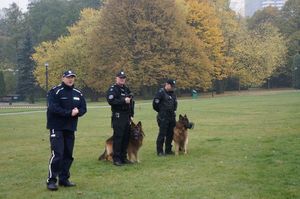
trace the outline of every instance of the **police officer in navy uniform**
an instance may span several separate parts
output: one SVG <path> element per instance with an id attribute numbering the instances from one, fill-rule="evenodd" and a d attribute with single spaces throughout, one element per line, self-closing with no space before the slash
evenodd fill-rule
<path id="1" fill-rule="evenodd" d="M 58 189 L 56 184 L 58 176 L 60 186 L 71 187 L 76 185 L 69 181 L 70 174 L 69 170 L 73 161 L 73 150 L 75 138 L 75 132 L 77 128 L 78 117 L 83 116 L 87 111 L 86 106 L 86 102 L 82 94 L 78 89 L 74 88 L 74 83 L 76 74 L 71 71 L 65 71 L 63 75 L 61 84 L 51 89 L 48 93 L 47 125 L 47 127 L 50 131 L 51 156 L 49 162 L 48 170 L 47 189 L 54 191 Z"/>
<path id="2" fill-rule="evenodd" d="M 126 80 L 126 76 L 124 72 L 125 71 L 121 71 L 116 74 L 115 84 L 110 87 L 107 92 L 107 101 L 111 106 L 112 116 L 113 138 L 113 161 L 114 165 L 118 166 L 122 166 L 122 165 L 131 163 L 127 158 L 127 149 L 129 141 L 130 126 L 130 122 L 134 114 L 134 103 L 132 94 L 129 88 L 125 84 Z"/>
<path id="3" fill-rule="evenodd" d="M 172 79 L 168 79 L 164 85 L 164 87 L 159 89 L 153 100 L 153 109 L 158 113 L 157 116 L 157 122 L 159 127 L 159 131 L 158 136 L 156 142 L 156 147 L 157 155 L 160 156 L 169 155 L 173 155 L 174 153 L 172 150 L 173 130 L 175 126 L 176 122 L 176 116 L 175 112 L 177 108 L 177 99 L 174 90 L 176 81 Z M 165 145 L 165 152 L 163 149 L 163 145 Z"/>

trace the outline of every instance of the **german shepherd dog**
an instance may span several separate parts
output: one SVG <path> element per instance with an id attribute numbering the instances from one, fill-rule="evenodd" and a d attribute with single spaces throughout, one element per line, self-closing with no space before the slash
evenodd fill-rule
<path id="1" fill-rule="evenodd" d="M 145 135 L 142 128 L 142 124 L 140 121 L 136 124 L 132 121 L 131 120 L 130 131 L 129 142 L 127 150 L 129 162 L 130 161 L 134 163 L 135 163 L 139 162 L 138 157 L 138 152 L 143 143 L 143 139 L 145 136 Z M 113 161 L 113 136 L 112 136 L 106 140 L 105 145 L 105 149 L 102 155 L 99 156 L 99 160 L 104 160 Z"/>
<path id="2" fill-rule="evenodd" d="M 184 154 L 187 154 L 188 136 L 188 129 L 192 129 L 194 127 L 194 123 L 190 122 L 189 121 L 186 115 L 182 116 L 180 113 L 179 118 L 180 119 L 176 122 L 176 126 L 174 128 L 174 132 L 173 139 L 175 146 L 175 154 L 178 155 L 181 150 Z"/>

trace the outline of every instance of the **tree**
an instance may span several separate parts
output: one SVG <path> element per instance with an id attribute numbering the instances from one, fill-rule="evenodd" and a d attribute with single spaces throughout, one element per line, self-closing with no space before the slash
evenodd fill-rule
<path id="1" fill-rule="evenodd" d="M 244 87 L 245 86 L 247 85 L 246 81 L 242 81 L 248 78 L 246 76 L 250 75 L 250 74 L 246 72 L 247 64 L 245 58 L 247 53 L 246 53 L 245 49 L 247 49 L 250 47 L 248 43 L 250 39 L 250 34 L 247 29 L 246 25 L 245 20 L 239 18 L 239 20 L 234 23 L 233 22 L 234 26 L 232 27 L 232 31 L 228 31 L 229 33 L 227 37 L 226 36 L 227 42 L 227 54 L 231 56 L 233 59 L 229 69 L 229 76 L 227 80 L 228 81 L 233 83 L 235 79 L 237 84 L 235 87 L 233 84 L 233 88 L 228 88 L 231 89 L 236 88 L 240 91 L 241 87 L 241 83 Z"/>
<path id="2" fill-rule="evenodd" d="M 282 9 L 280 14 L 279 27 L 282 33 L 289 36 L 294 34 L 295 32 L 300 31 L 300 23 L 299 19 L 300 15 L 300 2 L 297 0 L 288 0 Z M 298 47 L 300 44 L 298 43 L 297 43 Z M 299 37 L 298 40 L 299 42 Z"/>
<path id="3" fill-rule="evenodd" d="M 33 74 L 34 66 L 35 64 L 33 58 L 32 60 L 32 55 L 34 52 L 30 36 L 30 35 L 29 31 L 26 35 L 23 45 L 18 52 L 18 85 L 17 89 L 19 94 L 25 97 L 29 100 L 30 103 L 34 103 L 34 98 L 35 80 Z"/>
<path id="4" fill-rule="evenodd" d="M 292 75 L 293 73 L 292 68 L 294 55 L 300 50 L 300 19 L 299 21 L 300 15 L 300 1 L 296 0 L 288 0 L 280 12 L 280 15 L 278 19 L 278 25 L 277 25 L 279 28 L 281 33 L 286 37 L 288 42 L 287 44 L 288 48 L 287 55 L 287 60 L 286 64 L 282 66 L 278 72 L 278 76 L 282 74 L 286 77 L 287 81 L 291 83 L 292 85 Z"/>
<path id="5" fill-rule="evenodd" d="M 0 72 L 0 97 L 5 95 L 6 93 L 6 88 L 4 78 L 3 72 L 1 70 Z"/>
<path id="6" fill-rule="evenodd" d="M 275 70 L 283 64 L 285 60 L 286 46 L 285 40 L 282 37 L 278 29 L 270 24 L 261 24 L 254 30 L 247 32 L 245 32 L 238 38 L 239 42 L 234 51 L 235 63 L 234 74 L 240 78 L 242 84 L 246 85 L 250 85 L 259 86 L 271 77 Z"/>
<path id="7" fill-rule="evenodd" d="M 85 87 L 87 86 L 95 91 L 104 93 L 112 82 L 116 72 L 121 69 L 125 69 L 129 79 L 130 86 L 134 92 L 145 94 L 141 91 L 151 91 L 151 89 L 168 77 L 176 78 L 179 87 L 184 89 L 191 88 L 208 88 L 210 85 L 210 63 L 205 53 L 202 52 L 203 44 L 195 35 L 189 26 L 186 25 L 185 16 L 181 16 L 178 5 L 172 0 L 162 1 L 137 1 L 128 0 L 124 1 L 116 0 L 112 0 L 107 2 L 100 11 L 92 10 L 83 12 L 81 19 L 78 23 L 69 29 L 70 35 L 59 38 L 56 42 L 44 42 L 36 48 L 37 52 L 34 57 L 38 65 L 35 71 L 35 75 L 40 85 L 43 85 L 44 68 L 43 65 L 46 61 L 51 61 L 50 79 L 57 79 L 64 67 L 71 66 L 80 72 L 82 79 L 79 79 L 79 83 Z"/>
<path id="8" fill-rule="evenodd" d="M 248 28 L 250 29 L 254 29 L 261 24 L 265 23 L 269 23 L 273 25 L 273 26 L 277 26 L 278 20 L 278 19 L 280 12 L 276 7 L 269 6 L 269 7 L 264 8 L 266 9 L 256 11 L 252 17 L 248 19 Z"/>
<path id="9" fill-rule="evenodd" d="M 224 79 L 228 76 L 228 71 L 231 59 L 229 56 L 226 56 L 225 39 L 224 34 L 227 29 L 222 30 L 221 22 L 221 18 L 217 13 L 218 7 L 215 5 L 222 2 L 215 2 L 215 4 L 209 1 L 203 0 L 187 0 L 188 9 L 188 13 L 187 22 L 195 31 L 197 36 L 204 44 L 204 51 L 208 54 L 213 66 L 212 71 L 212 82 L 218 82 Z M 223 92 L 223 89 L 218 89 L 218 92 Z"/>
<path id="10" fill-rule="evenodd" d="M 4 80 L 6 88 L 5 91 L 6 89 L 6 94 L 11 94 L 16 93 L 16 89 L 17 85 L 16 86 L 17 79 L 16 72 L 12 70 L 6 70 L 8 71 L 3 71 L 4 76 Z"/>
<path id="11" fill-rule="evenodd" d="M 17 50 L 21 43 L 24 30 L 24 16 L 19 8 L 16 3 L 12 3 L 9 7 L 4 9 L 4 16 L 0 20 L 0 68 L 3 72 L 6 89 L 5 89 L 7 93 L 15 93 L 16 84 L 16 80 L 15 71 L 17 70 L 16 65 L 17 61 L 16 56 L 17 58 Z"/>
<path id="12" fill-rule="evenodd" d="M 77 13 L 77 18 L 79 17 L 78 13 L 79 13 L 85 8 L 92 8 L 97 9 L 101 7 L 103 3 L 103 1 L 101 0 L 71 0 L 73 1 L 69 1 L 70 7 L 74 8 L 73 13 Z"/>
<path id="13" fill-rule="evenodd" d="M 0 30 L 1 28 L 0 34 L 1 46 L 0 44 L 1 49 L 0 52 L 1 52 L 0 59 L 1 57 L 1 62 L 3 61 L 15 64 L 16 62 L 16 53 L 19 46 L 20 41 L 22 40 L 22 36 L 24 31 L 24 17 L 21 11 L 17 5 L 18 4 L 12 3 L 9 8 L 5 8 L 4 11 L 4 17 L 1 19 L 0 24 Z"/>
<path id="14" fill-rule="evenodd" d="M 237 16 L 235 12 L 229 8 L 230 1 L 228 0 L 214 0 L 215 9 L 217 14 L 216 15 L 220 20 L 221 24 L 220 27 L 222 31 L 222 34 L 224 38 L 224 44 L 223 50 L 222 48 L 225 58 L 225 62 L 223 63 L 224 71 L 226 71 L 226 77 L 221 80 L 217 79 L 215 82 L 216 86 L 216 92 L 219 93 L 223 93 L 225 89 L 228 79 L 232 73 L 232 68 L 234 59 L 233 55 L 233 51 L 236 46 L 238 43 L 236 38 L 238 38 L 243 30 L 243 19 L 239 16 Z"/>
<path id="15" fill-rule="evenodd" d="M 172 77 L 177 79 L 178 87 L 184 89 L 194 88 L 203 89 L 209 88 L 211 84 L 211 63 L 204 50 L 204 44 L 195 34 L 191 27 L 186 24 L 186 19 L 185 12 L 181 12 L 184 7 L 179 5 L 172 0 L 160 1 L 137 1 L 127 0 L 122 2 L 115 0 L 111 0 L 99 11 L 83 12 L 81 20 L 69 30 L 70 35 L 62 37 L 54 42 L 44 42 L 37 48 L 34 57 L 38 64 L 35 71 L 35 75 L 40 85 L 43 86 L 45 70 L 44 63 L 50 61 L 51 68 L 49 73 L 52 77 L 49 79 L 54 80 L 60 77 L 60 72 L 66 67 L 71 66 L 80 72 L 82 78 L 77 82 L 84 87 L 87 86 L 96 91 L 104 93 L 113 80 L 115 73 L 122 68 L 126 70 L 129 78 L 130 87 L 137 93 L 142 93 L 142 91 L 149 91 L 167 78 Z"/>
<path id="16" fill-rule="evenodd" d="M 70 36 L 60 37 L 57 41 L 53 42 L 42 42 L 36 49 L 36 53 L 32 56 L 36 62 L 36 67 L 34 73 L 37 81 L 42 88 L 45 88 L 45 65 L 46 61 L 49 65 L 48 69 L 49 71 L 49 84 L 54 86 L 60 79 L 63 71 L 71 69 L 75 71 L 78 75 L 76 83 L 77 87 L 85 88 L 89 86 L 86 81 L 90 78 L 92 78 L 91 73 L 87 73 L 87 68 L 89 61 L 89 51 L 93 51 L 89 47 L 87 43 L 88 33 L 93 30 L 93 27 L 96 26 L 99 15 L 99 11 L 92 9 L 84 9 L 81 14 L 81 17 L 79 21 L 71 27 L 68 28 Z"/>
<path id="17" fill-rule="evenodd" d="M 203 45 L 194 35 L 190 28 L 185 23 L 185 16 L 182 16 L 174 0 L 161 1 L 157 0 L 149 1 L 143 0 L 137 1 L 127 0 L 123 1 L 117 0 L 112 0 L 107 2 L 101 11 L 101 15 L 94 31 L 92 31 L 88 41 L 91 48 L 91 64 L 88 68 L 89 73 L 95 74 L 94 78 L 90 79 L 88 85 L 101 92 L 105 92 L 107 88 L 111 83 L 116 72 L 122 68 L 125 69 L 128 74 L 130 86 L 134 91 L 138 93 L 142 90 L 151 90 L 151 87 L 155 87 L 167 77 L 171 77 L 176 78 L 180 88 L 188 88 L 192 87 L 201 88 L 206 88 L 210 85 L 209 62 L 205 53 L 200 50 Z"/>
<path id="18" fill-rule="evenodd" d="M 78 20 L 80 15 L 80 11 L 84 8 L 90 7 L 97 8 L 101 7 L 101 0 L 74 0 L 70 1 L 66 0 L 41 0 L 29 4 L 28 8 L 28 12 L 26 16 L 26 21 L 28 25 L 32 31 L 33 45 L 40 43 L 44 41 L 54 41 L 60 37 L 68 34 L 67 26 L 70 26 Z"/>
<path id="19" fill-rule="evenodd" d="M 186 16 L 181 11 L 175 1 L 171 0 L 161 1 L 157 0 L 151 1 L 124 1 L 119 5 L 119 1 L 113 0 L 106 5 L 99 25 L 96 30 L 92 41 L 98 42 L 100 48 L 96 48 L 94 59 L 98 66 L 103 66 L 95 70 L 100 70 L 97 74 L 111 74 L 104 84 L 108 85 L 116 70 L 124 68 L 128 71 L 130 79 L 131 87 L 138 93 L 142 88 L 156 86 L 168 77 L 176 78 L 178 83 L 178 88 L 189 88 L 191 87 L 204 88 L 210 83 L 209 68 L 210 64 L 205 53 L 199 49 L 203 49 L 203 43 L 195 36 L 193 31 L 186 25 L 185 20 Z M 110 53 L 109 60 L 107 59 Z"/>
<path id="20" fill-rule="evenodd" d="M 300 89 L 300 51 L 294 56 L 293 63 L 293 69 L 292 67 L 293 75 L 293 87 L 299 89 Z"/>

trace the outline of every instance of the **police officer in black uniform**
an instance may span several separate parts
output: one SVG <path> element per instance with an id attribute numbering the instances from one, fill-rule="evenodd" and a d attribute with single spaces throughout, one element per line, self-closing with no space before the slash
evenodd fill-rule
<path id="1" fill-rule="evenodd" d="M 107 92 L 107 102 L 111 105 L 112 115 L 113 139 L 113 161 L 114 165 L 118 166 L 122 166 L 123 164 L 127 164 L 131 163 L 127 158 L 127 149 L 129 141 L 130 125 L 131 118 L 134 116 L 134 103 L 132 94 L 129 88 L 125 85 L 126 77 L 124 71 L 119 71 L 116 76 L 116 83 L 109 88 Z"/>
<path id="2" fill-rule="evenodd" d="M 173 130 L 175 126 L 176 122 L 176 116 L 175 112 L 177 108 L 177 99 L 175 94 L 174 93 L 175 84 L 175 80 L 171 79 L 168 79 L 165 84 L 164 87 L 159 89 L 153 100 L 153 108 L 157 113 L 158 111 L 157 118 L 157 122 L 159 127 L 159 131 L 158 136 L 156 142 L 156 147 L 157 155 L 160 156 L 167 155 L 171 155 L 175 153 L 172 150 Z M 165 143 L 165 153 L 163 150 L 163 146 Z"/>
<path id="3" fill-rule="evenodd" d="M 57 177 L 59 177 L 59 186 L 71 187 L 76 185 L 69 181 L 70 174 L 69 170 L 73 161 L 73 150 L 75 138 L 75 132 L 77 128 L 78 117 L 83 116 L 87 111 L 86 106 L 86 102 L 82 94 L 78 89 L 74 88 L 74 83 L 76 74 L 71 71 L 66 71 L 63 75 L 61 84 L 57 86 L 52 88 L 48 93 L 47 125 L 47 127 L 50 131 L 51 156 L 49 162 L 49 166 L 47 184 L 47 189 L 54 191 L 58 189 L 56 183 L 57 181 Z"/>

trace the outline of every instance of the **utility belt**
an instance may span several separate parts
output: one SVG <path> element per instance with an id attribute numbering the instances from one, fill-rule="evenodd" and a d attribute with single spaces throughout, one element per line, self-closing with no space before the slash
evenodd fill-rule
<path id="1" fill-rule="evenodd" d="M 112 113 L 112 117 L 119 118 L 122 116 L 123 117 L 124 116 L 128 116 L 129 118 L 130 112 L 128 111 L 113 111 Z"/>
<path id="2" fill-rule="evenodd" d="M 130 120 L 130 112 L 126 111 L 127 112 L 122 111 L 118 111 L 116 112 L 112 112 L 111 121 L 111 127 L 113 127 L 113 120 L 116 119 L 122 118 L 124 119 L 128 119 L 128 123 Z"/>

